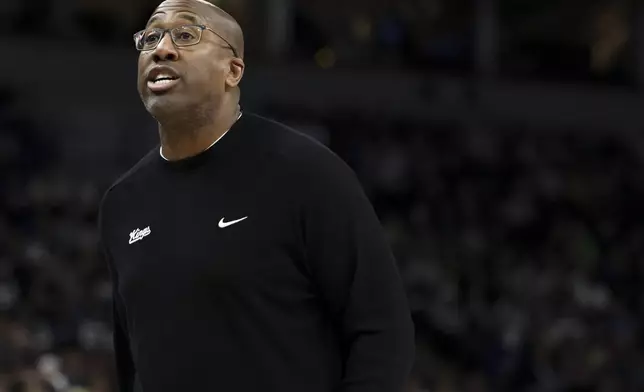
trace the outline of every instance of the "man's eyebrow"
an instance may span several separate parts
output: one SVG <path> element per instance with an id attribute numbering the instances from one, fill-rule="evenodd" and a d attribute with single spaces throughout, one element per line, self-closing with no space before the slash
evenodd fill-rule
<path id="1" fill-rule="evenodd" d="M 194 24 L 201 24 L 201 22 L 197 16 L 193 14 L 189 13 L 181 13 L 178 17 L 186 20 Z"/>
<path id="2" fill-rule="evenodd" d="M 162 14 L 166 14 L 163 12 L 159 12 L 155 14 L 149 19 L 147 24 L 146 25 L 147 28 L 149 26 L 158 20 L 159 19 L 160 19 L 159 15 Z"/>
<path id="3" fill-rule="evenodd" d="M 201 24 L 201 22 L 197 16 L 187 11 L 185 11 L 178 14 L 177 17 L 178 18 L 184 19 L 193 24 Z M 147 27 L 148 27 L 159 20 L 161 14 L 165 14 L 165 12 L 159 12 L 151 17 L 146 26 Z"/>

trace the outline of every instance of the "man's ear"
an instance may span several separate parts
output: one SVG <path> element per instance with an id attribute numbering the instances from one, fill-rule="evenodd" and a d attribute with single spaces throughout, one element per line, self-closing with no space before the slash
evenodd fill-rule
<path id="1" fill-rule="evenodd" d="M 237 87 L 242 80 L 245 68 L 245 64 L 243 59 L 237 58 L 231 58 L 229 65 L 229 71 L 226 80 L 226 84 L 230 87 Z"/>

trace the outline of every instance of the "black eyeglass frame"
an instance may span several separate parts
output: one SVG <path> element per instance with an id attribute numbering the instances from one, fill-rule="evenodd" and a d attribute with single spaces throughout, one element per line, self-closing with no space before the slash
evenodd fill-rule
<path id="1" fill-rule="evenodd" d="M 173 43 L 177 47 L 185 47 L 197 45 L 201 42 L 202 35 L 204 30 L 208 30 L 217 36 L 227 44 L 229 49 L 231 49 L 235 57 L 239 57 L 237 50 L 223 37 L 218 33 L 206 25 L 195 24 L 193 25 L 184 25 L 171 28 L 161 28 L 157 27 L 153 28 L 149 28 L 139 31 L 132 36 L 135 42 L 135 46 L 138 51 L 147 51 L 154 50 L 162 40 L 166 33 L 170 33 L 170 37 Z M 186 28 L 187 27 L 196 27 L 200 29 L 200 34 L 198 39 L 195 43 L 187 44 L 178 44 L 175 40 L 172 31 L 178 29 Z M 161 32 L 161 37 L 152 48 L 139 48 L 139 41 L 148 30 L 153 30 Z"/>

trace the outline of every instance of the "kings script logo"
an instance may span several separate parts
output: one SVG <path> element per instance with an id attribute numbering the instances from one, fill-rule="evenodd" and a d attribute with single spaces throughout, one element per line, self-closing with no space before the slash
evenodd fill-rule
<path id="1" fill-rule="evenodd" d="M 129 244 L 132 244 L 143 239 L 144 237 L 148 236 L 151 232 L 151 230 L 149 226 L 142 230 L 138 228 L 130 233 Z"/>

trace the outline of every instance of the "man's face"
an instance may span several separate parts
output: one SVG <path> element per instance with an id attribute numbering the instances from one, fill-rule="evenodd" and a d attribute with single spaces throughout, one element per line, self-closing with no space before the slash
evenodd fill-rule
<path id="1" fill-rule="evenodd" d="M 228 59 L 233 55 L 221 39 L 208 30 L 203 30 L 199 44 L 189 46 L 177 47 L 173 42 L 169 32 L 162 36 L 156 49 L 140 52 L 138 63 L 138 90 L 142 100 L 148 111 L 155 117 L 173 113 L 190 112 L 199 107 L 215 107 L 226 87 L 226 75 L 229 68 Z M 166 0 L 158 7 L 151 17 L 146 28 L 173 28 L 185 25 L 204 25 L 216 31 L 212 18 L 207 17 L 213 13 L 206 5 L 193 0 Z M 160 80 L 166 76 L 173 80 Z"/>

